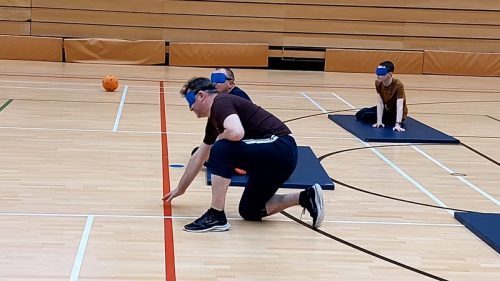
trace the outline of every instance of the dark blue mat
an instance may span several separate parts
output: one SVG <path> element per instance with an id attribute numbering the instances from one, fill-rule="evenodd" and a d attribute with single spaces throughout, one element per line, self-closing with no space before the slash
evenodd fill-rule
<path id="1" fill-rule="evenodd" d="M 452 137 L 437 130 L 409 117 L 408 116 L 404 123 L 405 132 L 392 131 L 392 126 L 387 126 L 384 128 L 373 128 L 371 124 L 366 123 L 356 120 L 355 115 L 328 115 L 328 118 L 340 126 L 360 139 L 367 142 L 385 142 L 408 143 L 444 143 L 457 144 L 461 142 L 457 139 Z"/>
<path id="2" fill-rule="evenodd" d="M 322 166 L 311 148 L 307 146 L 298 146 L 298 163 L 296 169 L 287 181 L 283 184 L 282 188 L 304 188 L 309 187 L 316 183 L 320 184 L 324 190 L 334 190 L 334 184 Z M 231 180 L 231 186 L 244 186 L 249 178 L 246 176 L 233 176 Z M 207 169 L 207 184 L 211 186 L 211 174 Z"/>
<path id="3" fill-rule="evenodd" d="M 461 223 L 465 226 L 477 236 L 481 239 L 500 254 L 500 213 L 477 213 L 459 212 L 455 212 L 454 217 Z"/>

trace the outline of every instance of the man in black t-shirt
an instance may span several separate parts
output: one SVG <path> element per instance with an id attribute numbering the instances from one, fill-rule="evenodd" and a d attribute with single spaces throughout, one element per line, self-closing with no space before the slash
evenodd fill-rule
<path id="1" fill-rule="evenodd" d="M 211 74 L 211 81 L 216 87 L 218 92 L 222 94 L 229 94 L 238 96 L 251 101 L 250 97 L 241 89 L 235 85 L 235 76 L 233 71 L 230 68 L 225 67 L 221 68 L 216 68 Z M 187 90 L 188 81 L 183 87 L 180 92 L 183 95 L 185 95 Z M 195 153 L 198 147 L 196 147 L 192 150 L 191 155 Z M 240 173 L 244 171 L 239 168 Z"/>
<path id="2" fill-rule="evenodd" d="M 193 232 L 220 231 L 228 230 L 230 226 L 224 213 L 226 192 L 237 167 L 247 171 L 248 179 L 239 204 L 239 213 L 245 220 L 260 221 L 263 217 L 277 213 L 289 207 L 299 205 L 307 209 L 313 219 L 313 227 L 320 227 L 324 217 L 324 206 L 321 187 L 317 184 L 301 192 L 282 194 L 275 193 L 294 171 L 297 163 L 297 146 L 289 128 L 275 116 L 249 101 L 234 95 L 218 94 L 215 86 L 206 78 L 196 78 L 189 81 L 184 95 L 190 108 L 199 118 L 208 117 L 203 141 L 199 148 L 191 157 L 177 187 L 163 197 L 166 202 L 171 202 L 174 198 L 184 194 L 206 161 L 212 174 L 212 199 L 210 209 L 196 221 L 184 226 L 184 230 Z"/>

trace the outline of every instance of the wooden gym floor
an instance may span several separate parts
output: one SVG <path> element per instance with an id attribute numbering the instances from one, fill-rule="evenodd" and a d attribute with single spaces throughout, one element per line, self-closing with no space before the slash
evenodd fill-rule
<path id="1" fill-rule="evenodd" d="M 293 208 L 258 223 L 241 221 L 236 210 L 242 188 L 230 187 L 226 208 L 232 227 L 229 232 L 196 234 L 182 231 L 183 225 L 195 219 L 208 208 L 210 192 L 202 172 L 186 194 L 173 202 L 172 206 L 163 206 L 161 199 L 163 191 L 175 186 L 184 170 L 170 165 L 186 163 L 192 148 L 200 143 L 203 136 L 204 120 L 198 120 L 177 92 L 183 82 L 194 76 L 208 76 L 212 69 L 156 66 L 129 66 L 7 61 L 0 62 L 0 280 L 380 280 L 498 280 L 500 273 L 500 256 L 453 218 L 453 211 L 385 198 L 353 189 L 348 186 L 391 197 L 441 207 L 499 213 L 500 78 L 396 75 L 405 83 L 411 116 L 461 140 L 464 145 L 412 145 L 379 147 L 380 143 L 363 143 L 330 121 L 324 112 L 353 113 L 355 108 L 371 105 L 376 101 L 373 88 L 374 74 L 361 74 L 235 69 L 237 84 L 249 93 L 254 101 L 287 122 L 300 145 L 311 146 L 317 157 L 352 148 L 358 149 L 334 154 L 321 161 L 331 177 L 347 185 L 337 184 L 335 191 L 325 191 L 326 220 L 318 233 L 292 219 L 300 218 L 301 208 Z M 112 72 L 121 79 L 119 91 L 105 94 L 100 85 L 100 77 Z M 310 223 L 307 213 L 302 219 Z"/>

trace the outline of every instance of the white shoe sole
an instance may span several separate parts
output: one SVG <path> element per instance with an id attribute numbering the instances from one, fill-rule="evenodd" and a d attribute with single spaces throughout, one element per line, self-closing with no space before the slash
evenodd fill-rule
<path id="1" fill-rule="evenodd" d="M 313 228 L 319 228 L 321 225 L 324 219 L 325 214 L 323 197 L 322 193 L 322 189 L 320 185 L 318 184 L 314 184 L 313 187 L 315 191 L 315 202 L 317 207 L 318 215 L 316 222 L 313 226 Z"/>
<path id="2" fill-rule="evenodd" d="M 197 233 L 210 232 L 221 232 L 229 230 L 230 226 L 229 222 L 224 225 L 220 226 L 219 225 L 209 228 L 201 230 L 191 230 L 184 228 L 184 231 Z"/>

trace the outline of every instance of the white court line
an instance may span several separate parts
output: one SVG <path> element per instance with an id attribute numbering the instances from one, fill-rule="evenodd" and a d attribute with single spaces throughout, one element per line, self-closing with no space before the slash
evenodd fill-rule
<path id="1" fill-rule="evenodd" d="M 23 83 L 24 85 L 29 84 L 38 84 L 59 85 L 74 85 L 91 86 L 100 87 L 100 80 L 96 79 L 97 83 L 87 83 L 65 82 L 56 82 L 38 81 L 16 80 L 0 80 L 0 82 L 11 83 Z M 261 94 L 268 93 L 290 93 L 290 90 L 258 90 L 255 89 L 251 90 L 246 90 L 247 93 Z M 30 87 L 14 86 L 0 85 L 1 88 L 5 88 L 36 89 L 46 89 L 69 90 L 74 90 L 71 88 L 40 88 Z M 154 90 L 157 90 L 158 86 L 154 85 L 132 85 L 136 94 L 136 88 L 150 88 Z M 165 86 L 164 89 L 180 90 L 180 87 L 170 86 Z M 278 98 L 296 98 L 289 95 L 283 96 L 271 96 Z M 309 93 L 315 93 L 322 94 L 329 93 L 326 91 L 314 91 Z M 157 93 L 157 91 L 137 91 L 143 93 Z M 124 79 L 130 81 L 134 81 L 134 79 Z M 318 98 L 321 99 L 329 99 L 327 98 Z M 151 81 L 150 83 L 156 83 Z"/>
<path id="2" fill-rule="evenodd" d="M 98 129 L 85 129 L 63 128 L 54 128 L 32 127 L 18 127 L 0 126 L 0 129 L 25 130 L 45 131 L 49 132 L 51 131 L 74 132 L 78 132 L 101 133 L 112 133 L 108 130 Z M 306 136 L 294 135 L 295 138 L 300 139 L 321 139 L 344 140 L 352 140 L 352 137 L 344 137 L 322 136 Z M 137 131 L 122 130 L 115 132 L 117 133 L 140 134 L 161 134 L 161 131 Z M 174 132 L 167 131 L 167 135 L 194 135 L 203 136 L 203 133 Z"/>
<path id="3" fill-rule="evenodd" d="M 0 85 L 0 88 L 17 89 L 29 89 L 34 90 L 32 89 L 41 90 L 56 90 L 60 91 L 64 90 L 65 92 L 68 91 L 86 91 L 93 90 L 97 88 L 97 86 L 92 88 L 67 88 L 47 87 L 37 87 L 17 86 L 6 86 Z"/>
<path id="4" fill-rule="evenodd" d="M 16 89 L 20 89 L 41 90 L 48 90 L 55 91 L 53 90 L 60 91 L 68 92 L 73 91 L 83 91 L 87 92 L 92 91 L 99 91 L 104 92 L 101 87 L 97 85 L 92 85 L 96 87 L 86 88 L 70 88 L 42 87 L 33 87 L 13 86 L 1 86 L 0 84 L 0 88 Z M 136 86 L 134 86 L 134 94 L 137 93 L 157 94 L 157 92 L 155 91 L 145 91 L 135 90 Z"/>
<path id="5" fill-rule="evenodd" d="M 78 280 L 79 275 L 84 256 L 89 237 L 94 217 L 94 216 L 91 215 L 87 217 L 87 219 L 86 224 L 83 232 L 75 259 L 73 267 L 71 274 L 70 281 L 74 281 Z"/>
<path id="6" fill-rule="evenodd" d="M 447 207 L 445 204 L 434 195 L 422 185 L 415 180 L 411 177 L 398 166 L 386 157 L 376 149 L 371 147 L 370 145 L 360 139 L 356 137 L 357 140 L 367 147 L 381 159 L 407 180 L 415 186 L 430 198 L 436 203 L 441 206 L 443 207 Z M 356 108 L 354 106 L 343 99 L 339 99 L 342 101 L 347 105 L 352 108 Z M 453 211 L 450 210 L 446 210 L 448 213 L 453 214 Z M 321 107 L 318 108 L 322 109 Z"/>
<path id="7" fill-rule="evenodd" d="M 65 128 L 54 128 L 34 127 L 30 127 L 0 126 L 0 129 L 26 130 L 50 131 L 83 132 L 93 132 L 106 133 L 110 133 L 110 130 L 96 129 L 87 129 Z M 118 133 L 126 133 L 147 134 L 161 134 L 161 132 L 159 131 L 135 131 L 122 130 L 115 132 Z"/>
<path id="8" fill-rule="evenodd" d="M 23 216 L 56 217 L 93 217 L 116 218 L 146 219 L 167 219 L 190 220 L 194 220 L 198 218 L 197 216 L 168 216 L 140 215 L 100 215 L 96 214 L 92 215 L 82 214 L 75 214 L 35 213 L 0 213 L 0 216 Z M 322 222 L 325 223 L 357 224 L 389 225 L 431 226 L 444 227 L 463 227 L 463 225 L 459 224 L 431 223 L 415 222 L 401 222 L 379 221 L 360 221 L 338 220 L 326 220 Z M 265 219 L 266 221 L 281 222 L 294 222 L 288 219 L 276 219 L 269 217 Z M 233 221 L 243 221 L 243 219 L 238 217 L 229 217 L 226 219 Z M 303 220 L 306 221 L 311 221 L 309 220 Z"/>
<path id="9" fill-rule="evenodd" d="M 66 91 L 64 92 L 73 91 L 85 91 L 100 90 L 101 88 L 100 83 L 66 83 L 38 81 L 18 81 L 0 80 L 0 82 L 8 82 L 17 83 L 21 82 L 25 85 L 32 83 L 33 84 L 47 84 L 51 86 L 58 85 L 68 85 L 91 86 L 87 88 L 80 88 L 66 87 L 62 88 L 58 87 L 47 87 L 25 86 L 18 86 L 0 85 L 0 88 L 13 89 L 26 89 L 49 90 Z M 268 93 L 290 93 L 290 90 L 247 90 L 246 92 L 250 94 L 254 94 L 258 96 L 260 94 L 266 94 L 265 97 L 267 98 L 290 99 L 299 99 L 303 98 L 289 95 L 268 95 Z M 157 94 L 156 90 L 158 86 L 132 85 L 134 88 L 134 93 L 140 93 Z M 166 90 L 174 90 L 176 95 L 181 87 L 167 86 L 163 88 Z M 324 100 L 334 99 L 333 98 L 325 97 L 318 97 L 315 99 Z M 316 91 L 310 93 L 325 94 L 329 92 L 322 92 Z M 138 88 L 144 88 L 144 90 L 138 90 Z M 166 94 L 171 94 L 170 92 L 166 92 Z M 145 89 L 153 89 L 150 91 Z"/>
<path id="10" fill-rule="evenodd" d="M 19 80 L 0 80 L 0 82 L 13 83 L 20 83 L 20 82 L 24 84 L 39 84 L 60 85 L 73 85 L 94 86 L 100 86 L 101 84 L 99 79 L 96 79 L 97 83 L 86 83 L 66 82 L 52 82 L 54 81 L 49 82 L 45 81 Z M 157 90 L 158 86 L 154 85 L 149 86 L 143 85 L 133 85 L 134 87 L 145 88 L 153 88 Z M 129 80 L 133 82 L 133 79 Z M 175 87 L 169 87 L 172 88 L 177 88 Z"/>
<path id="11" fill-rule="evenodd" d="M 341 101 L 353 109 L 356 109 L 356 107 L 355 107 L 344 99 L 339 96 L 335 93 L 330 93 L 333 95 L 339 100 Z"/>
<path id="12" fill-rule="evenodd" d="M 434 195 L 422 185 L 419 183 L 405 172 L 396 164 L 391 161 L 376 149 L 374 148 L 368 148 L 373 152 L 381 159 L 407 180 L 415 186 L 435 202 L 439 205 L 446 208 L 449 207 L 445 204 Z M 358 138 L 358 139 L 361 143 L 367 147 L 371 147 L 370 145 Z M 454 212 L 451 210 L 445 210 L 449 213 L 453 215 Z"/>
<path id="13" fill-rule="evenodd" d="M 118 129 L 118 127 L 122 113 L 123 108 L 125 101 L 128 89 L 128 87 L 126 84 L 123 91 L 121 99 L 117 113 L 113 129 L 113 132 L 116 132 Z"/>
<path id="14" fill-rule="evenodd" d="M 498 206 L 500 206 L 500 202 L 497 200 L 492 196 L 466 179 L 461 176 L 456 176 L 458 179 L 468 186 L 488 199 L 494 203 Z M 454 171 L 444 165 L 420 149 L 415 146 L 412 145 L 411 147 L 418 152 L 437 165 L 449 173 L 453 175 Z"/>
<path id="15" fill-rule="evenodd" d="M 490 195 L 464 178 L 460 176 L 456 177 L 465 184 L 473 189 L 494 203 L 500 206 L 500 202 Z M 411 147 L 425 157 L 446 171 L 451 174 L 454 173 L 453 171 L 432 157 L 420 149 L 413 145 Z M 339 99 L 352 108 L 354 108 L 355 107 L 343 99 L 339 97 Z M 360 140 L 358 141 L 360 141 L 367 146 L 369 146 L 367 144 Z M 434 197 L 435 197 L 432 193 L 428 192 Z M 449 209 L 448 212 L 452 213 Z M 422 186 L 422 188 L 426 189 Z M 427 194 L 425 191 L 423 192 Z M 390 165 L 392 164 L 387 163 Z"/>
<path id="16" fill-rule="evenodd" d="M 102 90 L 101 86 L 97 84 L 80 84 L 83 85 L 88 85 L 93 87 L 83 88 L 70 88 L 48 87 L 41 87 L 19 86 L 10 86 L 0 85 L 0 88 L 13 89 L 20 89 L 41 90 L 60 91 L 69 92 L 74 91 L 78 92 L 100 91 Z M 155 86 L 147 86 L 133 85 L 134 89 L 134 94 L 157 94 L 157 91 L 153 90 L 138 90 L 135 88 L 158 88 Z M 288 99 L 302 99 L 302 97 L 298 97 L 287 95 L 266 95 L 265 98 Z M 259 94 L 263 94 L 265 92 L 263 91 L 247 91 L 247 93 L 256 95 L 256 98 L 261 97 Z M 265 91 L 267 93 L 288 93 L 291 91 Z M 177 93 L 178 87 L 165 87 L 166 90 L 175 90 L 175 94 Z M 316 99 L 321 100 L 330 100 L 335 98 L 324 97 L 316 98 Z M 314 92 L 321 94 L 325 94 L 328 92 Z M 166 92 L 166 94 L 171 94 L 170 92 Z M 70 84 L 78 84 L 76 83 L 67 83 Z"/>
<path id="17" fill-rule="evenodd" d="M 281 95 L 266 95 L 265 98 L 270 98 L 287 99 L 302 99 L 304 98 L 299 96 Z M 327 98 L 316 98 L 314 99 L 325 100 L 334 100 L 334 98 L 329 98 L 329 97 Z M 264 99 L 264 96 L 258 96 L 257 94 L 256 98 L 263 97 Z M 306 93 L 300 93 L 304 95 Z M 276 90 L 275 92 L 277 92 Z"/>
<path id="18" fill-rule="evenodd" d="M 315 101 L 304 92 L 301 92 L 302 95 L 317 107 L 324 113 L 329 112 L 326 110 L 322 107 Z"/>

